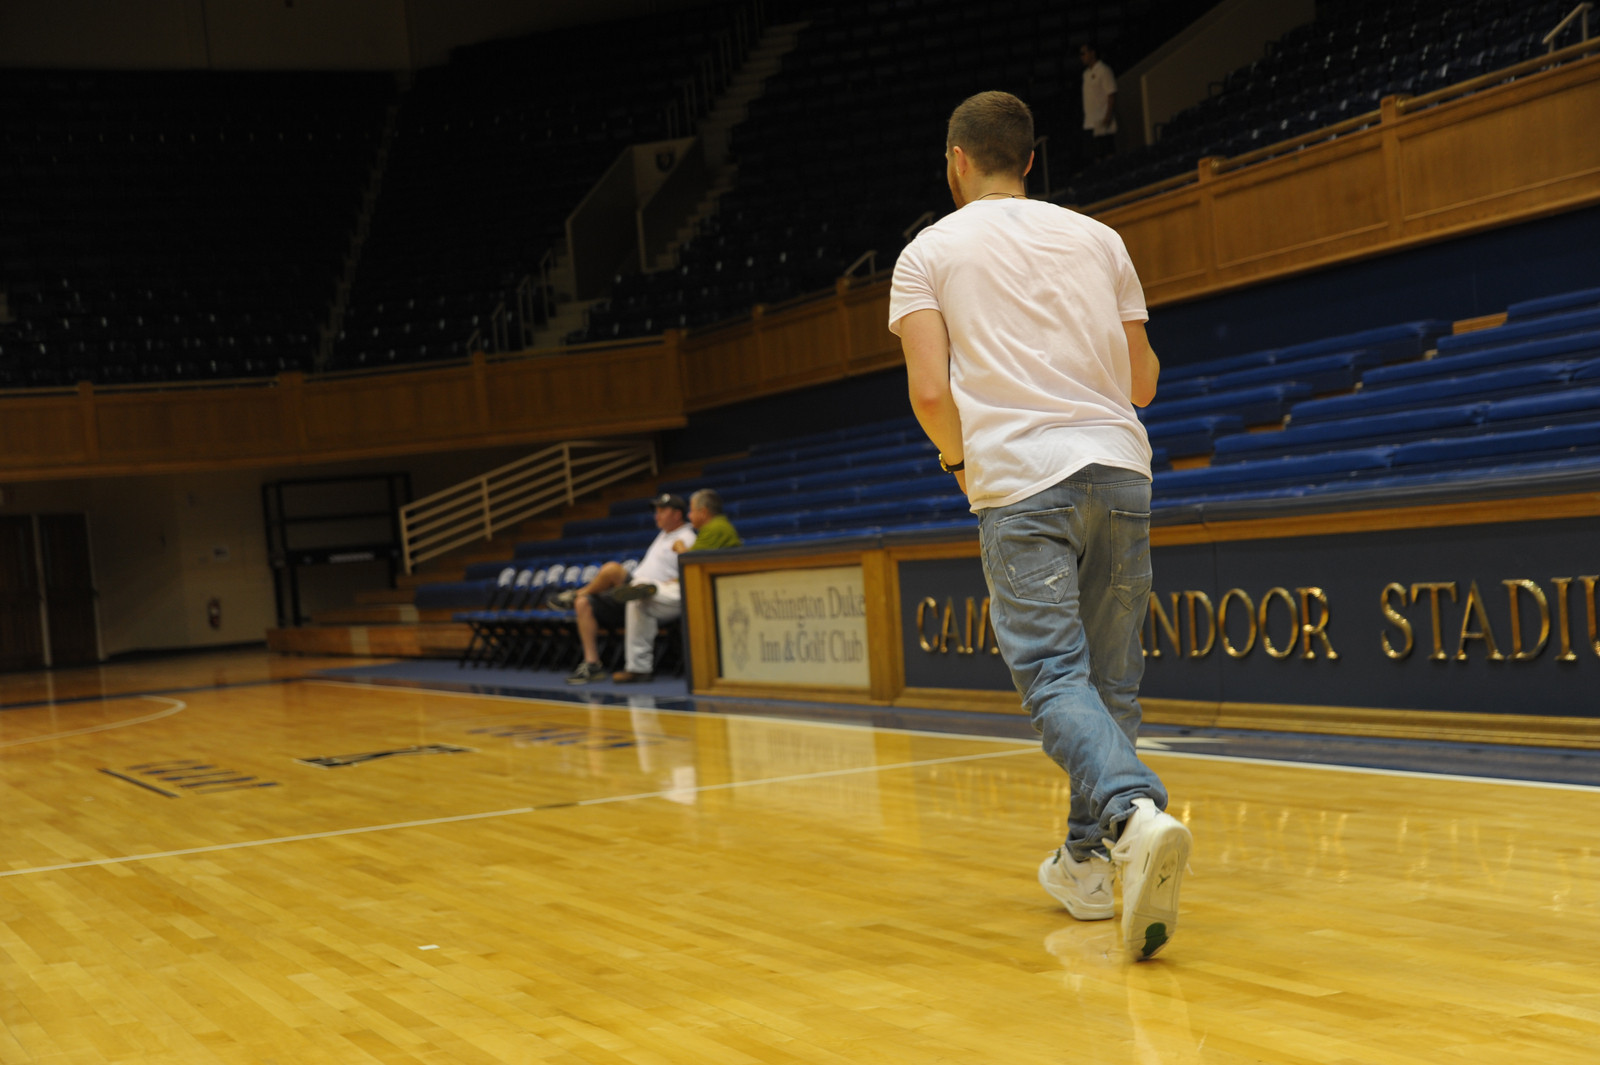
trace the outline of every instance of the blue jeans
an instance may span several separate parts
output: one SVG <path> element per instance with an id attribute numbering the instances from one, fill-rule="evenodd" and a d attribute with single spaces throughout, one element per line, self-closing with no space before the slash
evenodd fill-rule
<path id="1" fill-rule="evenodd" d="M 1028 499 L 980 513 L 980 541 L 996 639 L 1047 754 L 1070 775 L 1072 795 L 1066 844 L 1074 859 L 1084 861 L 1131 814 L 1133 799 L 1147 797 L 1164 810 L 1169 798 L 1158 777 L 1136 757 L 1135 742 L 1142 714 L 1137 695 L 1145 663 L 1139 637 L 1152 585 L 1148 536 L 1151 481 L 1135 472 L 1093 464 Z"/>

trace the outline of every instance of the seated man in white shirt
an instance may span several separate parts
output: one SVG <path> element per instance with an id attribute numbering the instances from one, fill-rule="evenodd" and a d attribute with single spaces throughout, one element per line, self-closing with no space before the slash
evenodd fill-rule
<path id="1" fill-rule="evenodd" d="M 696 536 L 695 529 L 685 519 L 687 505 L 681 497 L 665 493 L 652 499 L 658 534 L 631 577 L 619 563 L 607 561 L 595 578 L 576 593 L 572 605 L 585 658 L 567 679 L 570 684 L 585 684 L 605 677 L 598 650 L 598 633 L 602 624 L 613 629 L 621 619 L 626 631 L 626 668 L 611 675 L 617 684 L 648 680 L 653 672 L 653 650 L 659 622 L 678 618 L 683 604 L 678 578 L 677 544 L 692 545 Z M 627 594 L 630 585 L 654 585 L 654 593 L 642 597 Z"/>

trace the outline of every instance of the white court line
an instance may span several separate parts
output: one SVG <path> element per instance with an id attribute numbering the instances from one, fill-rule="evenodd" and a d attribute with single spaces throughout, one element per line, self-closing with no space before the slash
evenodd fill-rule
<path id="1" fill-rule="evenodd" d="M 691 789 L 673 788 L 656 791 L 548 804 L 358 827 L 157 852 L 95 859 L 40 867 L 0 870 L 2 878 L 250 848 L 274 844 L 319 840 L 359 834 L 522 815 L 557 809 L 600 805 L 682 795 L 687 791 L 699 793 L 765 785 L 814 780 L 857 774 L 910 769 L 1032 753 L 1033 747 L 882 765 L 874 765 L 698 786 Z"/>
<path id="2" fill-rule="evenodd" d="M 188 704 L 184 701 L 161 696 L 135 696 L 140 699 L 171 704 L 168 708 L 159 712 L 141 717 L 47 735 L 0 742 L 0 748 L 5 748 L 112 730 L 149 722 L 173 715 L 187 708 Z M 117 697 L 111 697 L 107 701 L 111 701 Z"/>
<path id="3" fill-rule="evenodd" d="M 1261 758 L 1193 752 L 1164 750 L 1153 752 L 1157 757 L 1225 762 L 1243 765 L 1261 765 L 1428 780 L 1481 784 L 1491 784 L 1540 789 L 1588 792 L 1600 792 L 1600 786 L 1569 783 L 1455 774 Z"/>

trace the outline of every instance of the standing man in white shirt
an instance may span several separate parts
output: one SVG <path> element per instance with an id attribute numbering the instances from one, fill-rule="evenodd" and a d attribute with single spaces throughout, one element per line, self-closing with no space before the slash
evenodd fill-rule
<path id="1" fill-rule="evenodd" d="M 693 545 L 697 531 L 684 519 L 688 504 L 678 495 L 664 493 L 652 499 L 657 535 L 630 577 L 618 562 L 606 562 L 595 579 L 575 594 L 572 605 L 585 658 L 567 679 L 568 684 L 584 684 L 605 678 L 598 650 L 598 631 L 602 624 L 613 629 L 621 612 L 625 631 L 626 668 L 611 675 L 615 683 L 631 683 L 652 678 L 654 644 L 660 622 L 677 618 L 683 610 L 676 544 Z"/>
<path id="2" fill-rule="evenodd" d="M 986 91 L 963 102 L 950 117 L 947 138 L 947 177 L 957 210 L 922 231 L 897 260 L 890 298 L 890 329 L 902 338 L 913 410 L 980 518 L 980 547 L 997 641 L 1045 750 L 1072 778 L 1068 836 L 1037 870 L 1041 885 L 1079 920 L 1113 917 L 1113 869 L 1122 874 L 1123 940 L 1135 960 L 1161 950 L 1176 929 L 1179 891 L 1191 843 L 1189 829 L 1164 811 L 1169 797 L 1159 778 L 1135 753 L 1143 661 L 1139 635 L 1150 595 L 1150 446 L 1134 409 L 1153 400 L 1160 365 L 1146 338 L 1143 290 L 1122 241 L 1111 228 L 1067 209 L 1026 197 L 1024 180 L 1032 162 L 1033 122 L 1026 104 L 1008 93 Z"/>
<path id="3" fill-rule="evenodd" d="M 1112 156 L 1115 152 L 1117 84 L 1112 70 L 1099 56 L 1097 46 L 1090 41 L 1080 46 L 1079 55 L 1084 69 L 1082 80 L 1083 129 L 1090 161 Z"/>

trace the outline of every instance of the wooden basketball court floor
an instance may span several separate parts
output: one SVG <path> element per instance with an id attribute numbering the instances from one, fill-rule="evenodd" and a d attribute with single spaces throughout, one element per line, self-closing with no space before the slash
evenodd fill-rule
<path id="1" fill-rule="evenodd" d="M 0 1063 L 219 1062 L 632 1063 L 967 1062 L 1293 1063 L 1596 1062 L 1600 1046 L 1600 789 L 1146 752 L 1196 839 L 1180 931 L 1158 960 L 1128 963 L 1111 922 L 1077 923 L 1038 889 L 1033 870 L 1063 831 L 1065 779 L 1031 742 L 749 716 L 363 686 L 302 676 L 325 662 L 246 653 L 0 680 Z"/>

